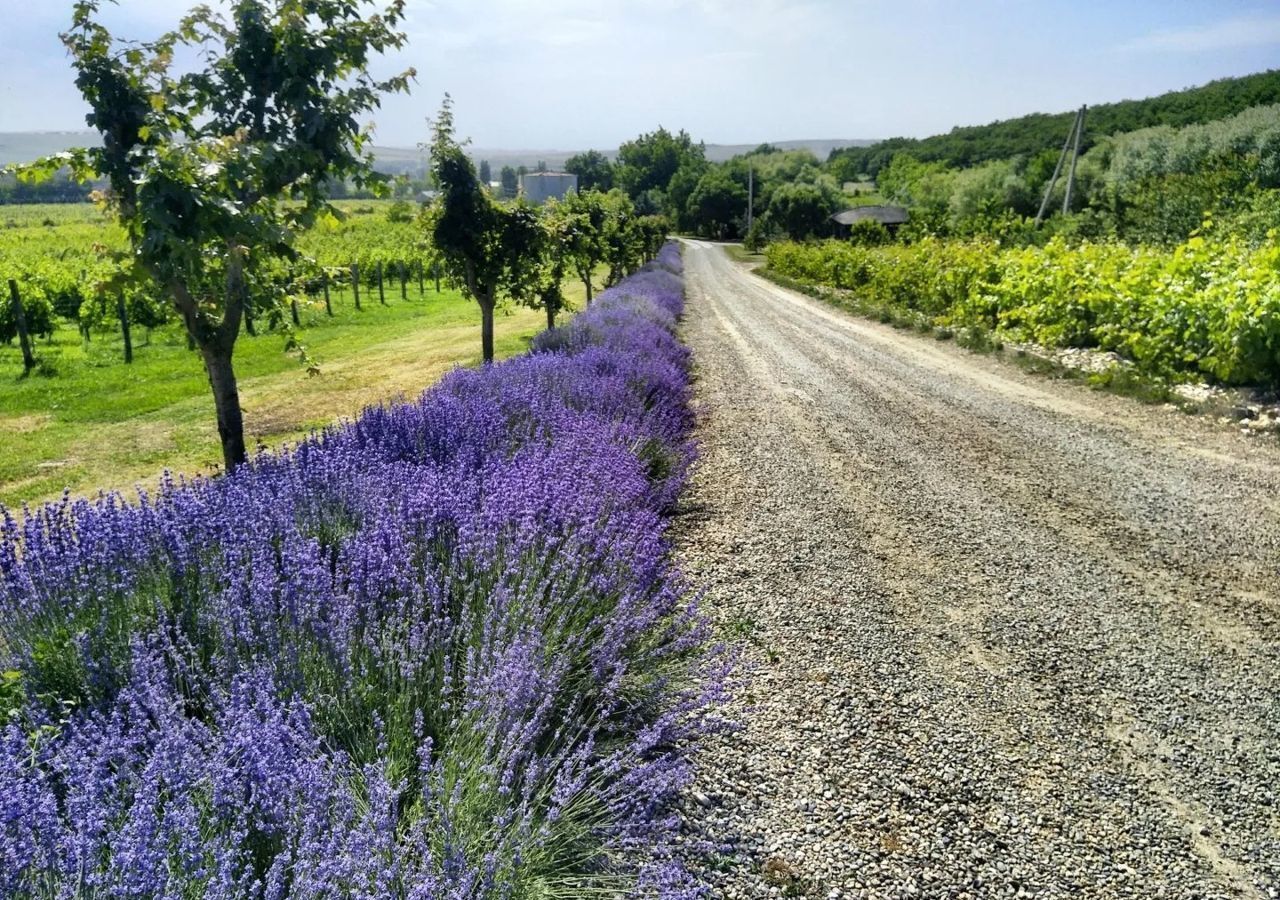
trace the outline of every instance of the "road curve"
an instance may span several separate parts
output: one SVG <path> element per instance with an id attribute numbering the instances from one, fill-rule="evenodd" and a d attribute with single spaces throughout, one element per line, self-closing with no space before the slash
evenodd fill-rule
<path id="1" fill-rule="evenodd" d="M 747 657 L 737 705 L 742 728 L 707 749 L 686 819 L 713 897 L 1280 897 L 1280 452 L 1274 439 L 1246 438 L 1195 417 L 1025 373 L 1010 364 L 850 316 L 757 278 L 709 243 L 686 243 L 688 299 L 684 335 L 694 353 L 702 453 L 675 535 L 681 564 L 707 592 L 707 610 Z"/>

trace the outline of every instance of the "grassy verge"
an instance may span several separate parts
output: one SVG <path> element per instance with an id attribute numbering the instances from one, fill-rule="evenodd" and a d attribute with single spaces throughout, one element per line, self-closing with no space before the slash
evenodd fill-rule
<path id="1" fill-rule="evenodd" d="M 0 503 L 11 506 L 53 499 L 66 489 L 79 496 L 155 483 L 164 470 L 193 475 L 216 470 L 220 456 L 212 399 L 202 366 L 177 327 L 158 329 L 147 338 L 140 328 L 135 332 L 135 363 L 124 365 L 119 334 L 98 334 L 85 346 L 73 326 L 63 324 L 50 342 L 38 342 L 40 369 L 23 379 L 18 348 L 0 345 Z M 407 303 L 397 298 L 386 307 L 366 298 L 363 311 L 355 311 L 348 297 L 335 296 L 335 317 L 325 316 L 322 304 L 304 311 L 300 336 L 321 368 L 320 374 L 310 378 L 294 357 L 282 353 L 282 339 L 275 334 L 239 339 L 235 359 L 250 446 L 277 447 L 372 404 L 419 393 L 452 367 L 479 362 L 479 314 L 474 304 L 451 291 L 437 295 L 429 289 L 422 299 L 413 291 Z M 496 352 L 501 358 L 523 351 L 546 320 L 538 310 L 514 309 L 497 317 Z"/>
<path id="2" fill-rule="evenodd" d="M 752 264 L 765 265 L 767 261 L 766 256 L 762 253 L 754 252 L 747 250 L 742 244 L 731 244 L 725 246 L 725 250 L 729 257 L 736 262 Z"/>
<path id="3" fill-rule="evenodd" d="M 1164 380 L 1127 370 L 1110 370 L 1095 374 L 1066 366 L 1050 358 L 1007 347 L 996 333 L 974 328 L 950 328 L 939 326 L 928 316 L 916 311 L 867 301 L 855 292 L 808 283 L 780 274 L 762 265 L 754 273 L 782 287 L 802 293 L 859 316 L 891 325 L 895 328 L 930 335 L 939 340 L 952 340 L 970 351 L 996 355 L 1034 373 L 1060 379 L 1080 381 L 1095 389 L 1134 398 L 1149 404 L 1173 403 L 1189 411 L 1199 411 L 1178 396 Z"/>

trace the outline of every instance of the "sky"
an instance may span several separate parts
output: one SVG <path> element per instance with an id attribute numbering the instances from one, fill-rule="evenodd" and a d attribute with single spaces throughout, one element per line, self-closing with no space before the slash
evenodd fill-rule
<path id="1" fill-rule="evenodd" d="M 1280 2 L 1151 0 L 544 0 L 408 0 L 407 49 L 379 61 L 374 73 L 389 74 L 412 66 L 418 73 L 412 96 L 390 98 L 375 118 L 376 144 L 411 147 L 427 138 L 427 122 L 447 91 L 454 97 L 457 132 L 478 147 L 517 149 L 607 149 L 660 125 L 712 143 L 921 136 L 1036 111 L 1057 112 L 1093 103 L 1145 96 L 1280 66 Z M 81 130 L 85 111 L 57 33 L 69 24 L 71 0 L 0 0 L 0 132 Z M 123 0 L 103 13 L 117 35 L 151 37 L 175 23 L 189 0 Z"/>

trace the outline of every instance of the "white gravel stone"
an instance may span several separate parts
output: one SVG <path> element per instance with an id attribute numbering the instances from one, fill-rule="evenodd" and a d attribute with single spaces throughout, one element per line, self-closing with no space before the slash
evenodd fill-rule
<path id="1" fill-rule="evenodd" d="M 695 354 L 702 451 L 675 533 L 679 563 L 706 592 L 705 609 L 744 656 L 732 712 L 743 726 L 705 748 L 687 811 L 690 829 L 723 848 L 716 858 L 695 858 L 712 897 L 971 898 L 1249 898 L 1277 896 L 1280 867 L 1280 453 L 1273 443 L 1223 430 L 1213 421 L 1034 376 L 999 360 L 860 320 L 750 277 L 705 244 L 686 252 L 689 299 L 684 334 Z"/>

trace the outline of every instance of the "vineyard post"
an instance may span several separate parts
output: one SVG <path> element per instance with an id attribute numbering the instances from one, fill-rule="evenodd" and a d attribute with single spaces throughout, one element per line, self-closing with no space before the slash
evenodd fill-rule
<path id="1" fill-rule="evenodd" d="M 435 284 L 435 291 L 438 295 L 441 291 L 441 275 L 439 262 L 438 261 L 433 264 L 433 273 Z"/>
<path id="2" fill-rule="evenodd" d="M 400 279 L 402 300 L 408 300 L 407 291 L 408 275 L 407 264 L 402 260 L 398 263 Z"/>
<path id="3" fill-rule="evenodd" d="M 86 346 L 91 343 L 89 324 L 82 318 L 78 318 L 77 326 L 84 342 Z M 82 269 L 80 273 L 79 283 L 84 284 L 88 278 L 86 270 Z"/>
<path id="4" fill-rule="evenodd" d="M 124 362 L 130 365 L 133 361 L 133 350 L 130 327 L 125 301 L 123 293 L 118 293 L 116 303 L 116 309 L 121 328 L 124 347 Z"/>
<path id="5" fill-rule="evenodd" d="M 354 296 L 354 304 L 357 311 L 361 310 L 359 287 L 359 267 L 357 263 L 352 263 L 350 268 L 351 272 L 351 278 Z"/>
<path id="6" fill-rule="evenodd" d="M 23 308 L 17 283 L 14 279 L 8 279 L 8 285 L 10 294 L 11 306 L 22 354 L 25 374 L 29 373 L 36 363 L 32 349 Z"/>
<path id="7" fill-rule="evenodd" d="M 257 334 L 250 305 L 246 303 L 244 309 L 244 323 L 247 334 L 251 337 L 256 337 Z"/>
<path id="8" fill-rule="evenodd" d="M 327 268 L 323 273 L 322 280 L 323 292 L 326 311 L 328 316 L 333 317 L 333 312 L 330 299 L 329 280 L 329 274 Z"/>
<path id="9" fill-rule="evenodd" d="M 379 297 L 379 301 L 381 305 L 387 305 L 385 298 L 384 287 L 384 278 L 383 280 L 384 270 L 383 264 L 380 260 L 376 265 L 377 282 Z"/>
<path id="10" fill-rule="evenodd" d="M 416 263 L 417 275 L 420 297 L 421 298 L 425 296 L 424 274 L 422 261 L 418 260 Z"/>
<path id="11" fill-rule="evenodd" d="M 300 319 L 296 296 L 290 299 L 291 316 L 294 326 L 300 326 Z"/>

